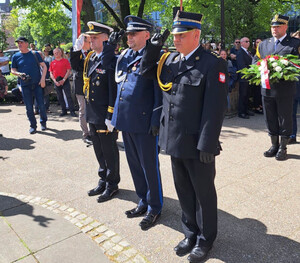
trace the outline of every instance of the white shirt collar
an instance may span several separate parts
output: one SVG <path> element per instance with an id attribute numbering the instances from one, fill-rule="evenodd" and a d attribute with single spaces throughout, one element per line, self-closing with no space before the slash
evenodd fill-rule
<path id="1" fill-rule="evenodd" d="M 188 60 L 199 47 L 199 44 L 195 49 L 185 56 L 181 53 L 180 54 L 181 59 L 185 58 L 185 60 Z"/>
<path id="2" fill-rule="evenodd" d="M 242 49 L 247 53 L 248 53 L 248 50 L 245 48 L 241 46 Z"/>
<path id="3" fill-rule="evenodd" d="M 281 43 L 283 40 L 287 35 L 288 34 L 286 34 L 283 36 L 279 39 L 278 39 Z M 274 37 L 274 42 L 276 42 L 277 38 Z"/>

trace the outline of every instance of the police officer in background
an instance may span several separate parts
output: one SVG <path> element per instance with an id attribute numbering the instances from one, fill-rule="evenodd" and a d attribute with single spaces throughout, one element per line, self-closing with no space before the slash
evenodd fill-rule
<path id="1" fill-rule="evenodd" d="M 294 96 L 296 92 L 296 81 L 287 81 L 281 80 L 277 83 L 271 84 L 269 89 L 267 89 L 262 86 L 261 91 L 263 104 L 263 108 L 265 113 L 265 120 L 272 145 L 264 154 L 265 157 L 274 157 L 275 155 L 276 160 L 287 160 L 287 145 L 290 135 L 292 135 L 293 125 L 292 117 Z M 288 23 L 289 17 L 281 15 L 275 15 L 271 23 L 271 32 L 273 37 L 265 40 L 259 44 L 256 55 L 253 62 L 257 63 L 258 59 L 262 59 L 271 54 L 277 54 L 281 56 L 284 56 L 288 54 L 299 55 L 300 39 L 293 38 L 286 34 L 288 27 Z M 280 143 L 279 144 L 279 136 L 280 137 Z"/>
<path id="2" fill-rule="evenodd" d="M 126 156 L 137 194 L 140 199 L 138 205 L 134 208 L 125 212 L 128 218 L 138 217 L 148 212 L 139 225 L 142 230 L 146 230 L 153 226 L 160 216 L 163 203 L 163 199 L 158 156 L 158 139 L 159 119 L 161 114 L 162 104 L 162 94 L 156 80 L 151 79 L 147 79 L 140 74 L 140 64 L 146 43 L 150 37 L 150 33 L 153 29 L 153 25 L 147 21 L 135 16 L 127 16 L 124 21 L 127 27 L 126 29 L 128 49 L 121 53 L 116 63 L 116 81 L 118 84 L 118 92 L 112 119 L 112 123 L 116 128 L 122 132 Z M 104 49 L 104 58 L 106 53 L 113 53 L 117 42 L 113 37 L 119 38 L 117 32 L 112 33 L 107 45 Z"/>
<path id="3" fill-rule="evenodd" d="M 215 173 L 215 156 L 220 153 L 219 137 L 227 105 L 227 85 L 228 75 L 226 61 L 210 51 L 205 51 L 199 44 L 201 29 L 201 14 L 178 11 L 174 20 L 172 32 L 174 44 L 177 52 L 164 54 L 159 61 L 158 66 L 156 66 L 160 50 L 168 34 L 155 34 L 147 45 L 142 62 L 142 74 L 149 77 L 154 76 L 157 72 L 159 85 L 163 91 L 163 107 L 160 125 L 159 144 L 164 151 L 171 156 L 172 168 L 176 190 L 182 210 L 182 224 L 185 237 L 175 248 L 177 256 L 183 256 L 190 252 L 188 259 L 191 262 L 199 262 L 206 257 L 213 244 L 217 234 L 217 197 L 214 183 Z"/>
<path id="4" fill-rule="evenodd" d="M 112 198 L 118 191 L 118 183 L 120 182 L 119 167 L 119 154 L 116 142 L 118 134 L 116 130 L 111 125 L 111 119 L 114 108 L 114 103 L 116 98 L 117 86 L 114 80 L 114 72 L 110 69 L 103 69 L 102 60 L 103 42 L 107 40 L 112 28 L 96 22 L 88 22 L 89 31 L 85 33 L 90 35 L 91 45 L 92 51 L 87 56 L 84 62 L 83 76 L 84 80 L 84 91 L 86 103 L 86 119 L 89 124 L 93 146 L 99 165 L 98 175 L 100 176 L 98 186 L 88 192 L 88 196 L 100 195 L 97 200 L 99 202 L 104 202 Z M 78 51 L 73 51 L 73 62 L 76 63 L 76 59 L 80 64 L 82 53 L 80 48 L 73 47 Z"/>

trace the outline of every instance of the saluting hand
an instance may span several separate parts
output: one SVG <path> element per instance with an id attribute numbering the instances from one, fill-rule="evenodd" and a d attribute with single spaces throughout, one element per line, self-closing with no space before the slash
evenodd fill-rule
<path id="1" fill-rule="evenodd" d="M 84 44 L 84 36 L 82 33 L 78 38 L 78 40 L 77 38 L 73 47 L 74 52 L 75 51 L 78 51 L 82 49 Z"/>
<path id="2" fill-rule="evenodd" d="M 112 32 L 109 37 L 108 42 L 108 43 L 112 45 L 116 45 L 120 40 L 123 36 L 125 32 L 122 28 L 119 32 Z"/>
<path id="3" fill-rule="evenodd" d="M 214 154 L 209 153 L 201 151 L 200 152 L 200 162 L 207 164 L 212 163 L 215 159 L 215 158 Z"/>
<path id="4" fill-rule="evenodd" d="M 156 46 L 163 46 L 164 44 L 164 43 L 170 34 L 170 32 L 167 28 L 163 33 L 164 34 L 159 33 L 155 33 L 152 37 L 150 41 L 152 42 L 150 43 Z"/>

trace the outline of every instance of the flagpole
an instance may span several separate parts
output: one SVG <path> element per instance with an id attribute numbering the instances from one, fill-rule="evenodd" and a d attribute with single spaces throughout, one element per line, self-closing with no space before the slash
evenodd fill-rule
<path id="1" fill-rule="evenodd" d="M 77 38 L 77 0 L 72 0 L 72 41 L 73 45 L 74 45 Z"/>
<path id="2" fill-rule="evenodd" d="M 182 11 L 182 4 L 183 0 L 180 0 L 180 11 Z"/>

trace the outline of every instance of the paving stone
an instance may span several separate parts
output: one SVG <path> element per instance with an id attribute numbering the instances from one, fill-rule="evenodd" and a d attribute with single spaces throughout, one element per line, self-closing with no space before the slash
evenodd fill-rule
<path id="1" fill-rule="evenodd" d="M 70 213 L 70 216 L 75 217 L 79 215 L 81 213 L 77 211 L 73 211 L 75 212 Z"/>
<path id="2" fill-rule="evenodd" d="M 109 238 L 104 235 L 101 236 L 96 238 L 95 241 L 99 244 L 108 239 Z"/>
<path id="3" fill-rule="evenodd" d="M 95 230 L 98 231 L 100 233 L 104 233 L 108 228 L 105 226 L 103 225 L 99 227 Z"/>
<path id="4" fill-rule="evenodd" d="M 114 245 L 115 247 L 115 244 L 109 240 L 106 241 L 102 243 L 102 247 L 103 247 L 107 250 L 111 249 Z"/>
<path id="5" fill-rule="evenodd" d="M 58 208 L 62 211 L 64 211 L 68 209 L 68 206 L 64 205 L 63 205 Z"/>
<path id="6" fill-rule="evenodd" d="M 115 245 L 113 248 L 115 251 L 120 252 L 124 249 L 123 247 L 119 245 Z"/>
<path id="7" fill-rule="evenodd" d="M 121 236 L 117 235 L 115 236 L 114 236 L 110 239 L 115 243 L 119 243 L 123 238 Z"/>
<path id="8" fill-rule="evenodd" d="M 116 235 L 116 233 L 110 230 L 109 230 L 104 233 L 104 234 L 109 237 L 111 237 L 115 235 Z"/>
<path id="9" fill-rule="evenodd" d="M 119 245 L 124 246 L 122 247 L 127 247 L 131 245 L 126 241 L 124 240 L 120 242 Z"/>
<path id="10" fill-rule="evenodd" d="M 82 220 L 86 218 L 88 216 L 85 214 L 79 214 L 81 215 L 77 216 L 77 219 Z"/>
<path id="11" fill-rule="evenodd" d="M 86 233 L 93 229 L 91 226 L 87 226 L 82 229 L 80 230 L 84 233 Z"/>
<path id="12" fill-rule="evenodd" d="M 126 256 L 130 258 L 131 257 L 132 257 L 138 253 L 136 249 L 132 248 L 128 249 L 123 251 L 125 252 L 123 252 Z"/>

